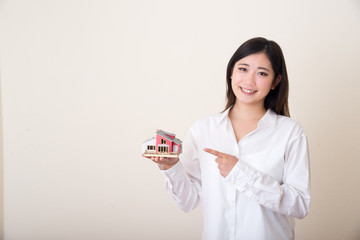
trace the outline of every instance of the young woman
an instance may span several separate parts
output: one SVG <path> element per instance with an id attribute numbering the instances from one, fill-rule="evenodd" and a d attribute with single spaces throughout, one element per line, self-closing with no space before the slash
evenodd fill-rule
<path id="1" fill-rule="evenodd" d="M 164 173 L 169 194 L 179 207 L 185 211 L 191 211 L 202 200 L 204 219 L 203 239 L 214 239 L 218 240 L 231 239 L 277 240 L 294 238 L 294 218 L 304 218 L 310 209 L 310 180 L 307 138 L 301 126 L 290 118 L 288 103 L 288 79 L 284 57 L 278 44 L 263 38 L 255 38 L 247 41 L 240 46 L 229 61 L 227 69 L 227 105 L 223 112 L 198 120 L 191 128 L 183 144 L 183 152 L 179 159 L 151 158 Z"/>

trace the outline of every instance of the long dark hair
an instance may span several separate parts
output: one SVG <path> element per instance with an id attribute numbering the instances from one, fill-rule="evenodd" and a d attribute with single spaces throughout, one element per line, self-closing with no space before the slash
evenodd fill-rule
<path id="1" fill-rule="evenodd" d="M 290 114 L 288 104 L 289 84 L 285 61 L 282 51 L 279 45 L 276 42 L 259 37 L 257 38 L 253 38 L 243 43 L 236 51 L 231 58 L 228 64 L 227 69 L 226 77 L 227 85 L 227 102 L 225 110 L 234 105 L 236 100 L 236 97 L 232 89 L 231 82 L 231 78 L 234 66 L 236 62 L 245 57 L 249 55 L 261 52 L 264 52 L 267 56 L 270 62 L 275 73 L 274 76 L 274 81 L 278 75 L 281 74 L 281 80 L 274 90 L 271 90 L 265 99 L 264 104 L 265 109 L 271 109 L 278 114 L 290 117 Z"/>

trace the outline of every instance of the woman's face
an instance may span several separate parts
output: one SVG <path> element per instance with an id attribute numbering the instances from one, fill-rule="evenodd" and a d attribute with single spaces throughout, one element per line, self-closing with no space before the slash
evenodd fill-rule
<path id="1" fill-rule="evenodd" d="M 278 83 L 280 79 L 280 75 L 274 81 L 274 72 L 272 68 L 271 63 L 265 53 L 262 52 L 258 53 L 252 54 L 241 59 L 235 63 L 231 77 L 232 89 L 236 97 L 236 104 L 243 104 L 260 106 L 264 107 L 264 101 L 270 90 L 275 88 Z"/>

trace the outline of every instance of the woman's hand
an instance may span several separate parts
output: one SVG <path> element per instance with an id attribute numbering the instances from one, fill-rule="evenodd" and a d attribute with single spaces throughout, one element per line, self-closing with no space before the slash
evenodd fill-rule
<path id="1" fill-rule="evenodd" d="M 154 162 L 158 164 L 158 165 L 161 170 L 165 170 L 169 169 L 175 165 L 179 160 L 178 156 L 177 158 L 175 158 L 157 157 L 145 157 L 149 159 L 150 159 Z"/>
<path id="2" fill-rule="evenodd" d="M 221 176 L 226 177 L 230 172 L 236 164 L 238 161 L 238 159 L 234 156 L 214 150 L 209 148 L 205 148 L 204 151 L 213 155 L 217 157 L 215 160 L 215 161 L 218 165 L 218 167 L 220 171 Z"/>

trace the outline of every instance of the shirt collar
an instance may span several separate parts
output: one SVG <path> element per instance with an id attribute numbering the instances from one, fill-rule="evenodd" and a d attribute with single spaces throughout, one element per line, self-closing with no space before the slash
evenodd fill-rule
<path id="1" fill-rule="evenodd" d="M 264 116 L 260 119 L 259 124 L 259 125 L 263 123 L 264 124 L 270 127 L 275 127 L 276 125 L 278 115 L 272 110 L 270 109 L 268 109 Z"/>
<path id="2" fill-rule="evenodd" d="M 277 115 L 273 110 L 269 109 L 268 109 L 265 114 L 260 120 L 258 124 L 258 126 L 260 126 L 264 124 L 270 127 L 275 127 L 277 119 Z M 228 118 L 229 110 L 230 112 L 231 107 L 230 107 L 224 111 L 220 113 L 218 120 L 218 123 L 220 123 Z"/>
<path id="3" fill-rule="evenodd" d="M 229 112 L 231 108 L 230 106 L 229 108 L 224 111 L 220 113 L 218 120 L 218 123 L 220 123 L 227 119 L 228 117 Z"/>

